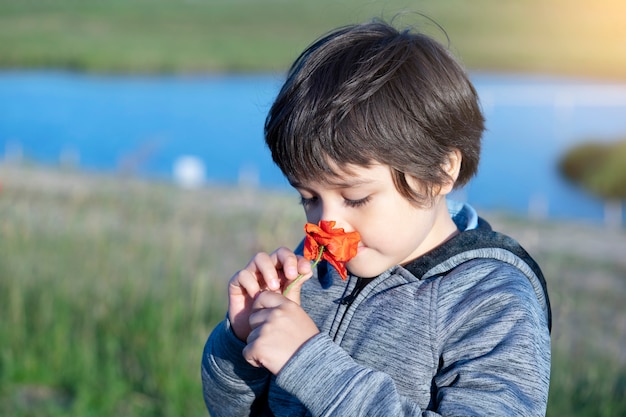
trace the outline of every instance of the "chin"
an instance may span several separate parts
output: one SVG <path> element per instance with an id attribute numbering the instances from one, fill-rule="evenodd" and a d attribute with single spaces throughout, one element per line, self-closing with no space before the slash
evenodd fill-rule
<path id="1" fill-rule="evenodd" d="M 372 278 L 378 275 L 372 269 L 371 259 L 367 256 L 368 248 L 361 246 L 360 245 L 357 255 L 348 262 L 346 264 L 346 268 L 350 273 L 359 277 L 366 278 Z"/>
<path id="2" fill-rule="evenodd" d="M 376 277 L 388 269 L 387 268 L 380 270 L 377 269 L 375 270 L 371 268 L 371 265 L 360 267 L 357 265 L 351 266 L 350 267 L 348 263 L 347 268 L 350 273 L 359 277 L 368 279 Z"/>

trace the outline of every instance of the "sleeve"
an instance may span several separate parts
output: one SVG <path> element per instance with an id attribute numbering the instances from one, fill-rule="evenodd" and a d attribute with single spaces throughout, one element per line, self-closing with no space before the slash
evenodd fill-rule
<path id="1" fill-rule="evenodd" d="M 246 362 L 242 355 L 245 344 L 237 338 L 231 328 L 227 318 L 214 329 L 206 342 L 202 359 L 201 372 L 204 400 L 211 417 L 230 416 L 228 417 L 248 416 L 253 408 L 255 400 L 263 394 L 269 381 L 270 373 L 263 368 L 256 368 Z"/>
<path id="2" fill-rule="evenodd" d="M 550 370 L 550 339 L 546 320 L 529 280 L 513 267 L 498 271 L 494 270 L 478 282 L 459 289 L 439 288 L 442 297 L 435 297 L 432 320 L 440 337 L 438 347 L 439 366 L 433 377 L 430 403 L 427 410 L 422 409 L 414 400 L 400 395 L 391 377 L 382 370 L 376 370 L 357 363 L 326 335 L 319 334 L 305 344 L 283 368 L 276 379 L 277 384 L 296 397 L 315 416 L 455 416 L 545 416 Z M 415 344 L 424 344 L 416 339 Z"/>
<path id="3" fill-rule="evenodd" d="M 460 285 L 459 281 L 452 283 L 443 282 L 439 288 L 437 330 L 442 337 L 439 349 L 439 368 L 434 380 L 436 391 L 434 399 L 437 411 L 443 415 L 486 416 L 545 416 L 549 389 L 551 350 L 547 317 L 538 299 L 531 281 L 537 277 L 527 277 L 518 269 L 505 263 L 495 261 L 491 263 L 480 262 L 469 268 L 465 276 L 481 277 L 468 281 L 472 284 L 462 285 L 460 291 L 450 287 Z"/>
<path id="4" fill-rule="evenodd" d="M 409 400 L 400 396 L 391 377 L 383 372 L 377 371 L 358 364 L 340 347 L 333 342 L 328 335 L 318 334 L 307 342 L 287 363 L 278 375 L 276 381 L 279 386 L 293 395 L 308 409 L 312 416 L 350 416 L 355 417 L 364 416 L 381 417 L 404 416 L 422 416 L 420 408 Z"/>

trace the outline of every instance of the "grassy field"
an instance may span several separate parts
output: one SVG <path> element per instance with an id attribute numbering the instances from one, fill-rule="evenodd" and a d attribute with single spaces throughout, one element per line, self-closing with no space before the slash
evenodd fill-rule
<path id="1" fill-rule="evenodd" d="M 8 171 L 2 168 L 0 200 L 0 354 L 0 416 L 43 416 L 46 409 L 58 409 L 58 415 L 79 416 L 206 416 L 200 390 L 199 365 L 202 347 L 210 329 L 224 314 L 225 282 L 257 249 L 274 246 L 278 241 L 294 244 L 296 230 L 301 230 L 302 221 L 295 198 L 217 189 L 189 192 L 162 185 L 112 179 L 82 178 L 35 171 Z M 278 209 L 286 204 L 292 210 Z"/>
<path id="2" fill-rule="evenodd" d="M 202 346 L 209 332 L 225 313 L 225 281 L 258 250 L 270 250 L 279 245 L 295 245 L 302 233 L 303 216 L 295 195 L 256 190 L 209 187 L 191 191 L 164 184 L 113 176 L 80 175 L 76 172 L 0 165 L 0 389 L 0 415 L 16 417 L 40 416 L 168 416 L 207 416 L 202 400 L 199 369 Z M 626 276 L 623 249 L 626 245 L 626 231 L 581 224 L 537 223 L 493 214 L 488 216 L 494 225 L 519 239 L 538 259 L 548 279 L 554 309 L 553 368 L 549 416 L 609 416 L 626 415 Z"/>
<path id="3" fill-rule="evenodd" d="M 449 34 L 453 48 L 469 68 L 476 70 L 518 71 L 626 79 L 626 51 L 624 47 L 626 4 L 621 0 L 528 0 L 515 2 L 496 0 L 367 0 L 327 0 L 305 1 L 267 0 L 45 0 L 0 0 L 0 68 L 61 68 L 84 71 L 150 73 L 154 72 L 269 71 L 284 70 L 300 51 L 316 37 L 336 26 L 368 20 L 373 17 L 390 18 L 399 13 L 406 13 L 397 21 L 403 25 L 418 25 L 433 35 L 444 38 L 434 25 L 415 13 L 424 13 L 442 25 Z"/>
<path id="4" fill-rule="evenodd" d="M 296 196 L 259 190 L 210 187 L 193 191 L 129 178 L 0 164 L 0 416 L 22 417 L 47 416 L 94 417 L 117 415 L 169 417 L 206 416 L 200 388 L 199 364 L 203 342 L 225 311 L 225 282 L 255 251 L 295 245 L 302 233 L 303 216 Z M 536 72 L 626 79 L 625 17 L 626 5 L 622 0 L 531 0 L 512 2 L 497 0 L 391 0 L 387 1 L 337 0 L 296 1 L 278 0 L 0 0 L 0 69 L 46 68 L 119 73 L 179 73 L 243 71 L 283 71 L 301 50 L 317 36 L 334 27 L 379 16 L 388 18 L 402 11 L 423 12 L 444 26 L 459 57 L 473 70 Z M 487 216 L 495 226 L 520 240 L 538 260 L 547 276 L 554 310 L 553 371 L 548 416 L 626 416 L 626 231 L 581 224 L 540 223 L 493 214 Z M 400 23 L 423 25 L 429 33 L 444 39 L 434 24 L 411 12 L 399 18 Z"/>

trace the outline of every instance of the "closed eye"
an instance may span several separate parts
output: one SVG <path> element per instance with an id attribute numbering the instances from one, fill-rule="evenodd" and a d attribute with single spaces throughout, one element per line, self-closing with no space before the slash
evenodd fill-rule
<path id="1" fill-rule="evenodd" d="M 302 196 L 300 198 L 300 204 L 305 208 L 307 208 L 313 205 L 318 201 L 317 197 L 306 198 Z"/>
<path id="2" fill-rule="evenodd" d="M 347 206 L 353 208 L 357 208 L 361 207 L 365 205 L 371 200 L 371 196 L 364 197 L 366 198 L 356 200 L 344 199 L 346 207 Z"/>

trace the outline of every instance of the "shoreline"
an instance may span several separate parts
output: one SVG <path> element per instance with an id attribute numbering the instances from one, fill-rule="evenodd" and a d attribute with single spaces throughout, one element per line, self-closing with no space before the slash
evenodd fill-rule
<path id="1" fill-rule="evenodd" d="M 14 224 L 3 226 L 19 231 L 22 224 L 30 232 L 47 234 L 51 231 L 68 230 L 72 233 L 108 233 L 111 225 L 140 239 L 156 239 L 160 241 L 194 235 L 194 240 L 187 242 L 189 253 L 217 251 L 220 262 L 212 266 L 218 276 L 227 275 L 252 253 L 300 241 L 304 219 L 294 195 L 283 191 L 216 185 L 187 189 L 162 181 L 153 181 L 132 177 L 30 166 L 0 165 L 0 211 L 5 210 Z M 578 352 L 597 352 L 626 366 L 626 311 L 623 307 L 626 300 L 626 229 L 609 229 L 604 226 L 570 221 L 535 220 L 504 213 L 480 212 L 494 229 L 513 237 L 535 258 L 546 276 L 552 305 L 554 325 L 553 332 L 554 350 L 574 355 Z M 134 215 L 155 217 L 144 224 L 137 224 Z M 219 230 L 206 230 L 207 225 L 219 225 Z M 127 214 L 130 207 L 138 207 L 136 214 Z M 160 225 L 158 231 L 154 230 L 153 221 Z M 237 247 L 237 255 L 227 252 Z M 225 237 L 230 242 L 229 246 L 223 246 Z M 88 223 L 82 224 L 81 217 L 89 219 Z"/>

